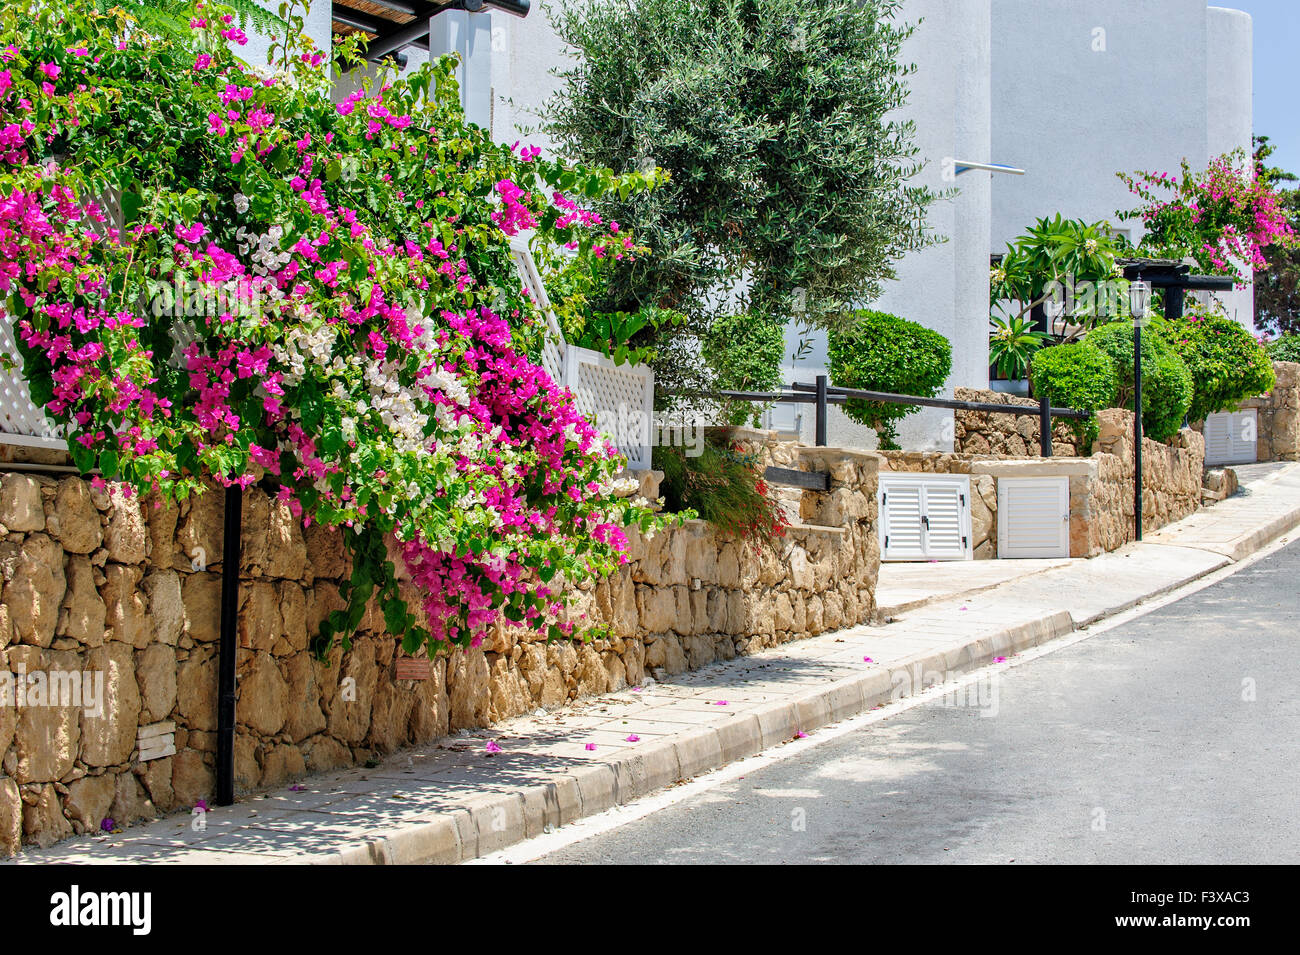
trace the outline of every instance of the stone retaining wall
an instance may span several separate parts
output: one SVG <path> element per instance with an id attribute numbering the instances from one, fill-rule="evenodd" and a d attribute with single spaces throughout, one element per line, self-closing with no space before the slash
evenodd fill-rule
<path id="1" fill-rule="evenodd" d="M 1257 460 L 1262 462 L 1273 461 L 1300 461 L 1300 362 L 1273 362 L 1277 381 L 1274 388 L 1264 395 L 1244 402 L 1238 407 L 1242 409 L 1257 408 Z M 1195 424 L 1197 432 L 1203 431 L 1203 421 Z"/>
<path id="2" fill-rule="evenodd" d="M 976 560 L 997 557 L 997 477 L 1067 476 L 1069 482 L 1071 529 L 1070 556 L 1089 557 L 1115 549 L 1135 539 L 1134 525 L 1132 412 L 1114 408 L 1099 413 L 1099 434 L 1092 455 L 1086 458 L 1064 455 L 1051 457 L 929 452 L 880 452 L 882 473 L 895 472 L 958 474 L 970 475 L 972 491 L 972 540 Z M 1204 439 L 1198 432 L 1184 428 L 1169 446 L 1144 438 L 1143 499 L 1143 530 L 1153 530 L 1192 514 L 1201 505 L 1204 462 Z"/>
<path id="3" fill-rule="evenodd" d="M 394 749 L 641 681 L 646 673 L 668 674 L 872 618 L 879 555 L 875 536 L 877 459 L 872 453 L 777 446 L 769 435 L 751 433 L 744 439 L 774 462 L 832 473 L 832 490 L 787 496 L 799 520 L 781 537 L 755 545 L 725 539 L 697 520 L 645 539 L 632 534 L 630 561 L 617 576 L 581 590 L 576 611 L 608 629 L 608 638 L 584 644 L 546 642 L 529 633 L 499 629 L 478 650 L 437 655 L 423 680 L 398 679 L 398 646 L 377 612 L 366 616 L 349 652 L 336 648 L 324 662 L 309 653 L 309 639 L 325 615 L 342 605 L 337 584 L 348 571 L 339 534 L 316 526 L 304 532 L 287 510 L 254 488 L 245 497 L 239 626 L 236 785 L 240 791 L 279 786 L 307 772 L 360 764 Z M 106 818 L 121 826 L 212 798 L 217 724 L 217 651 L 223 527 L 221 493 L 212 491 L 176 507 L 145 507 L 116 488 L 101 493 L 81 478 L 10 472 L 0 477 L 0 675 L 17 705 L 0 705 L 0 856 L 98 828 Z M 34 692 L 37 682 L 93 687 L 103 679 L 102 712 Z"/>
<path id="4" fill-rule="evenodd" d="M 1040 425 L 1037 415 L 1017 415 L 962 411 L 954 411 L 954 451 L 964 454 L 979 455 L 991 454 L 1012 457 L 1040 457 Z M 956 388 L 954 396 L 957 400 L 1014 405 L 1038 408 L 1038 402 L 1033 399 L 987 390 Z M 1080 442 L 1069 423 L 1058 419 L 1053 426 L 1053 457 L 1078 456 Z"/>

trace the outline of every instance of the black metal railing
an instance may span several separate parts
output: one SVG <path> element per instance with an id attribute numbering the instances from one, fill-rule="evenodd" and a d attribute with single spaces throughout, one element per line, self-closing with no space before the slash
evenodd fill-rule
<path id="1" fill-rule="evenodd" d="M 697 395 L 706 399 L 723 399 L 767 403 L 807 403 L 815 406 L 815 442 L 817 446 L 826 446 L 828 438 L 828 410 L 830 405 L 843 404 L 850 400 L 866 400 L 875 402 L 983 413 L 1038 416 L 1040 424 L 1040 450 L 1043 457 L 1052 457 L 1052 418 L 1084 420 L 1092 416 L 1090 412 L 1051 406 L 1047 394 L 1040 395 L 1037 405 L 1004 404 L 918 396 L 830 386 L 827 376 L 817 376 L 815 383 L 792 383 L 787 390 L 776 392 L 754 392 L 727 390 Z"/>

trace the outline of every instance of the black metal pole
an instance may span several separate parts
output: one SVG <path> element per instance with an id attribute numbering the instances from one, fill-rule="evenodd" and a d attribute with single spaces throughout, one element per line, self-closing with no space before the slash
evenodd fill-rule
<path id="1" fill-rule="evenodd" d="M 1142 416 L 1143 410 L 1142 387 L 1142 363 L 1141 359 L 1142 333 L 1141 323 L 1135 322 L 1134 331 L 1134 468 L 1135 539 L 1141 542 L 1143 535 L 1143 433 Z"/>
<path id="2" fill-rule="evenodd" d="M 218 674 L 217 805 L 231 805 L 234 801 L 234 745 L 236 710 L 236 673 L 238 596 L 242 523 L 242 487 L 233 483 L 225 492 Z"/>
<path id="3" fill-rule="evenodd" d="M 1051 458 L 1053 453 L 1052 436 L 1052 425 L 1051 410 L 1048 389 L 1044 387 L 1039 397 L 1040 449 L 1042 457 Z"/>
<path id="4" fill-rule="evenodd" d="M 827 396 L 828 378 L 824 375 L 816 376 L 816 431 L 815 442 L 817 446 L 822 447 L 826 446 L 828 442 L 828 405 Z"/>

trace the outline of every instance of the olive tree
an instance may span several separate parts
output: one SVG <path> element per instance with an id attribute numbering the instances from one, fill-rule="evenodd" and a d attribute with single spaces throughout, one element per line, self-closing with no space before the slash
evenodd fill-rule
<path id="1" fill-rule="evenodd" d="M 615 271 L 607 290 L 612 306 L 629 312 L 652 304 L 687 316 L 670 334 L 695 342 L 735 341 L 708 332 L 720 315 L 746 315 L 755 322 L 788 322 L 794 315 L 811 327 L 833 327 L 850 311 L 879 296 L 898 256 L 936 241 L 925 228 L 925 212 L 937 193 L 909 182 L 920 168 L 911 123 L 899 118 L 914 67 L 900 61 L 901 47 L 914 28 L 899 21 L 899 3 L 887 0 L 584 0 L 549 9 L 558 34 L 576 56 L 568 68 L 558 71 L 565 84 L 545 109 L 543 127 L 567 158 L 625 171 L 662 166 L 672 179 L 651 193 L 601 198 L 595 203 L 608 218 L 632 224 L 654 253 Z M 670 383 L 693 379 L 710 360 L 685 368 L 699 349 L 679 343 L 662 346 L 660 375 Z"/>

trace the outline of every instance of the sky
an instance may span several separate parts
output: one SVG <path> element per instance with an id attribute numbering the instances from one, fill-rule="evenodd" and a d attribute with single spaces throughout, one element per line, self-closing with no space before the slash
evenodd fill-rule
<path id="1" fill-rule="evenodd" d="M 1300 52 L 1300 0 L 1220 0 L 1207 5 L 1228 7 L 1249 13 L 1253 19 L 1254 65 L 1254 129 L 1256 135 L 1267 135 L 1276 151 L 1270 159 L 1273 165 L 1300 174 L 1300 98 L 1297 94 L 1295 79 L 1295 58 Z"/>

